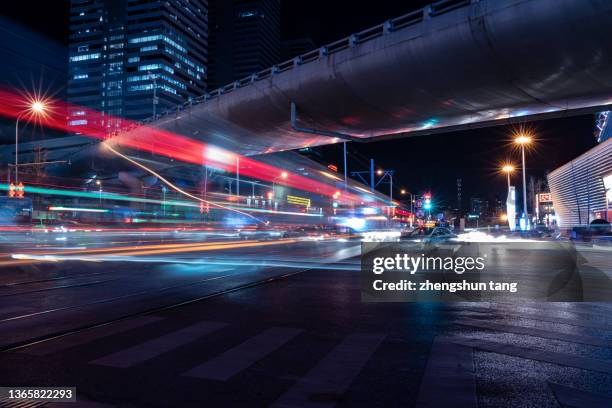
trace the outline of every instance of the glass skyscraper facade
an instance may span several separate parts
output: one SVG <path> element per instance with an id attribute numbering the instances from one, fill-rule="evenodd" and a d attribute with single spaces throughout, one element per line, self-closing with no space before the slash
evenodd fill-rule
<path id="1" fill-rule="evenodd" d="M 612 138 L 612 118 L 611 111 L 603 111 L 597 115 L 595 132 L 595 136 L 598 142 L 602 142 Z"/>
<path id="2" fill-rule="evenodd" d="M 280 0 L 210 0 L 210 59 L 208 75 L 208 88 L 212 90 L 248 76 L 254 73 L 270 67 L 280 62 Z"/>
<path id="3" fill-rule="evenodd" d="M 120 126 L 122 117 L 138 120 L 150 117 L 203 94 L 206 89 L 206 71 L 208 52 L 208 2 L 203 0 L 71 0 L 68 100 L 72 105 L 85 107 L 104 113 L 104 125 L 111 131 Z M 81 125 L 87 123 L 86 112 L 74 109 L 70 112 L 69 125 Z"/>

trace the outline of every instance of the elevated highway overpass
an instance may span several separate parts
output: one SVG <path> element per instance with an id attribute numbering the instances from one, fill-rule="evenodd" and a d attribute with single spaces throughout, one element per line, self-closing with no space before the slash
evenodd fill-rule
<path id="1" fill-rule="evenodd" d="M 222 146 L 243 154 L 257 154 L 336 142 L 343 139 L 360 140 L 428 134 L 547 117 L 606 110 L 612 100 L 612 1 L 601 0 L 445 0 L 363 31 L 213 91 L 197 100 L 166 113 L 149 125 Z M 296 107 L 295 124 L 291 120 L 291 103 Z"/>

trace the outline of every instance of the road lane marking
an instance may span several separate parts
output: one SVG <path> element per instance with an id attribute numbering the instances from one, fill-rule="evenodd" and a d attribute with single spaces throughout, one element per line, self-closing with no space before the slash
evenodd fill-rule
<path id="1" fill-rule="evenodd" d="M 433 342 L 417 400 L 416 407 L 421 408 L 447 407 L 468 408 L 476 408 L 478 405 L 477 401 L 475 371 L 472 347 L 446 342 L 437 336 Z"/>
<path id="2" fill-rule="evenodd" d="M 316 394 L 341 396 L 347 389 L 369 360 L 386 336 L 382 334 L 353 334 L 348 336 L 303 377 L 301 378 L 271 406 L 277 408 L 286 407 L 331 406 L 335 405 L 336 401 L 325 402 L 312 400 L 311 396 Z"/>
<path id="3" fill-rule="evenodd" d="M 612 406 L 612 396 L 593 393 L 584 390 L 578 389 L 555 383 L 548 383 L 560 405 L 575 408 L 608 408 Z"/>
<path id="4" fill-rule="evenodd" d="M 193 282 L 188 282 L 170 286 L 164 287 L 160 289 L 147 290 L 129 293 L 124 295 L 101 299 L 86 303 L 60 307 L 13 317 L 2 319 L 0 321 L 2 323 L 52 313 L 60 311 L 71 310 L 89 306 L 112 302 L 138 296 L 154 294 L 158 294 L 158 293 L 197 285 L 211 281 L 222 279 L 228 277 L 236 276 L 236 274 L 229 274 L 225 275 L 222 275 Z"/>
<path id="5" fill-rule="evenodd" d="M 559 340 L 572 343 L 576 343 L 602 347 L 612 347 L 612 341 L 601 338 L 573 334 L 547 330 L 536 328 L 496 323 L 488 320 L 486 321 L 475 319 L 464 319 L 455 320 L 455 323 L 466 326 L 497 331 L 506 332 L 544 338 Z"/>
<path id="6" fill-rule="evenodd" d="M 205 321 L 193 325 L 173 332 L 154 339 L 149 340 L 134 346 L 91 361 L 89 362 L 93 364 L 121 368 L 128 368 L 151 359 L 180 347 L 193 341 L 200 337 L 218 330 L 226 326 L 226 323 L 212 322 Z"/>
<path id="7" fill-rule="evenodd" d="M 444 338 L 444 341 L 455 343 L 485 351 L 549 363 L 592 371 L 603 372 L 601 373 L 612 374 L 612 361 L 603 360 L 551 351 L 546 351 L 496 342 L 487 340 L 464 337 L 452 337 Z"/>
<path id="8" fill-rule="evenodd" d="M 225 381 L 262 359 L 288 342 L 304 330 L 295 328 L 272 327 L 259 334 L 232 348 L 218 356 L 206 362 L 187 371 L 182 375 L 199 378 Z"/>
<path id="9" fill-rule="evenodd" d="M 48 287 L 37 289 L 8 293 L 4 294 L 0 294 L 0 297 L 23 296 L 35 293 L 57 290 L 75 288 L 85 287 L 97 285 L 117 280 L 118 279 L 109 279 L 103 280 L 89 282 L 85 282 L 72 284 L 68 284 Z"/>
<path id="10" fill-rule="evenodd" d="M 43 356 L 87 343 L 147 325 L 164 320 L 164 318 L 155 316 L 139 316 L 107 325 L 94 327 L 94 328 L 41 342 L 20 350 L 19 352 L 30 355 Z"/>
<path id="11" fill-rule="evenodd" d="M 30 311 L 31 309 L 27 307 L 17 306 L 8 306 L 10 307 L 6 307 L 0 308 L 0 318 L 15 313 Z"/>
<path id="12" fill-rule="evenodd" d="M 122 254 L 127 251 L 139 251 L 149 249 L 163 249 L 197 247 L 204 247 L 217 245 L 221 243 L 238 243 L 257 242 L 250 240 L 248 241 L 221 241 L 202 243 L 163 244 L 124 246 L 114 247 L 81 249 L 75 250 L 35 251 L 31 253 L 17 254 L 10 254 L 14 259 L 6 261 L 0 261 L 0 266 L 11 266 L 25 264 L 53 262 L 61 261 L 67 255 L 83 254 L 85 256 L 96 254 L 113 253 L 118 253 Z"/>

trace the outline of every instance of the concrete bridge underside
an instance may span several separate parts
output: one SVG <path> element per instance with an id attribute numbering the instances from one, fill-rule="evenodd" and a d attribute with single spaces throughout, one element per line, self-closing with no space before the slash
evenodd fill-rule
<path id="1" fill-rule="evenodd" d="M 197 103 L 166 114 L 150 124 L 154 126 L 225 147 L 242 154 L 257 154 L 337 142 L 341 140 L 294 130 L 290 120 L 290 105 L 295 102 L 299 126 L 366 139 L 417 135 L 528 120 L 535 117 L 556 116 L 603 110 L 612 103 L 612 2 L 607 0 L 475 0 L 462 2 L 448 2 L 448 9 L 427 8 L 393 20 L 345 39 L 213 92 Z"/>

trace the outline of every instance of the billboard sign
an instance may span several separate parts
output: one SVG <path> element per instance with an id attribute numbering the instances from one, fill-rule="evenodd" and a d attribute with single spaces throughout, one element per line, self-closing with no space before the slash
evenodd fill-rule
<path id="1" fill-rule="evenodd" d="M 552 194 L 550 193 L 542 193 L 538 194 L 538 202 L 541 203 L 545 203 L 552 202 Z"/>

